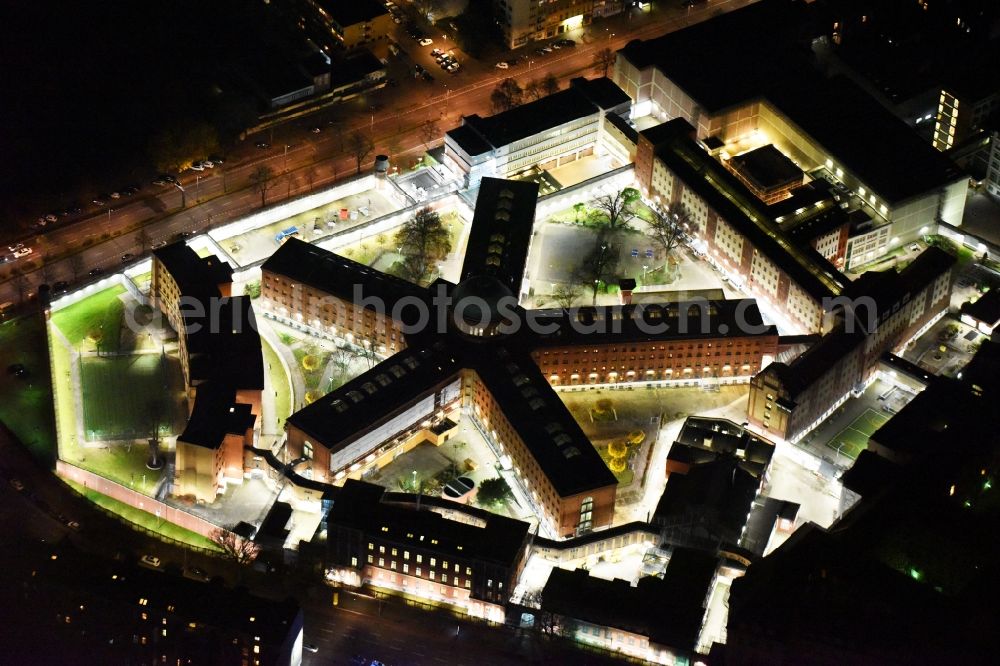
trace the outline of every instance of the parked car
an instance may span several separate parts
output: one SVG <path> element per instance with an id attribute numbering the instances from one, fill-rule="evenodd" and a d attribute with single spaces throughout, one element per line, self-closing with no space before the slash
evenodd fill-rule
<path id="1" fill-rule="evenodd" d="M 117 200 L 121 198 L 121 193 L 117 191 L 114 191 L 110 193 L 109 197 L 114 200 Z"/>
<path id="2" fill-rule="evenodd" d="M 193 163 L 195 164 L 191 164 L 188 168 L 191 170 L 195 171 L 200 172 L 205 170 L 205 167 L 200 163 Z"/>
<path id="3" fill-rule="evenodd" d="M 148 566 L 154 568 L 159 568 L 161 565 L 161 560 L 157 557 L 150 555 L 143 555 L 140 561 L 140 563 Z"/>
<path id="4" fill-rule="evenodd" d="M 66 522 L 67 527 L 74 530 L 75 531 L 79 531 L 80 529 L 80 523 L 74 520 L 69 520 L 71 521 Z"/>
<path id="5" fill-rule="evenodd" d="M 133 196 L 139 192 L 140 188 L 137 186 L 128 186 L 122 190 L 122 193 L 127 196 Z"/>
<path id="6" fill-rule="evenodd" d="M 499 69 L 505 70 L 509 68 L 509 64 L 505 61 L 501 61 L 501 62 L 496 63 L 495 67 Z"/>
<path id="7" fill-rule="evenodd" d="M 255 143 L 255 145 L 258 149 L 266 149 L 270 148 L 270 144 L 266 142 L 262 141 L 259 141 Z"/>
<path id="8" fill-rule="evenodd" d="M 104 273 L 102 268 L 94 268 L 89 271 L 88 275 L 92 277 L 95 277 L 100 275 Z"/>
<path id="9" fill-rule="evenodd" d="M 318 134 L 322 132 L 322 129 L 318 126 L 313 126 L 310 130 L 310 132 L 314 134 Z"/>
<path id="10" fill-rule="evenodd" d="M 24 484 L 19 480 L 15 478 L 10 480 L 10 484 L 16 491 L 20 492 L 24 490 Z"/>
<path id="11" fill-rule="evenodd" d="M 58 295 L 66 292 L 68 288 L 68 285 L 66 281 L 58 281 L 54 283 L 52 289 L 52 293 Z"/>
<path id="12" fill-rule="evenodd" d="M 153 180 L 151 184 L 158 186 L 165 186 L 171 183 L 161 176 Z"/>
<path id="13" fill-rule="evenodd" d="M 190 579 L 202 582 L 208 582 L 210 578 L 205 571 L 197 567 L 189 567 L 183 571 L 183 576 Z"/>
<path id="14" fill-rule="evenodd" d="M 135 256 L 131 253 L 124 253 L 121 257 L 121 263 L 125 264 L 133 260 Z"/>
<path id="15" fill-rule="evenodd" d="M 106 195 L 93 198 L 91 203 L 99 207 L 103 207 L 107 199 Z"/>
<path id="16" fill-rule="evenodd" d="M 431 57 L 435 57 L 445 54 L 443 53 L 445 52 L 438 48 L 434 48 L 430 53 Z"/>
<path id="17" fill-rule="evenodd" d="M 577 43 L 571 39 L 559 39 L 555 43 L 562 47 L 574 47 Z"/>
<path id="18" fill-rule="evenodd" d="M 33 249 L 28 247 L 20 247 L 22 248 L 13 251 L 14 258 L 20 258 L 29 255 L 33 253 Z"/>
<path id="19" fill-rule="evenodd" d="M 44 216 L 44 219 L 48 222 L 56 222 L 58 219 L 57 215 L 53 213 L 49 213 Z"/>
<path id="20" fill-rule="evenodd" d="M 433 43 L 433 39 L 424 37 L 426 38 L 419 39 L 419 45 L 424 47 L 429 46 Z"/>

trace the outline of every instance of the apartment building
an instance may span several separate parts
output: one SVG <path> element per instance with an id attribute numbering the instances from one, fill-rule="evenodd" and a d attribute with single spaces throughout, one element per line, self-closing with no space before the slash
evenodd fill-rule
<path id="1" fill-rule="evenodd" d="M 256 444 L 264 383 L 263 358 L 253 310 L 248 297 L 231 297 L 231 266 L 214 256 L 200 258 L 195 251 L 182 242 L 154 250 L 150 295 L 153 304 L 160 309 L 177 332 L 180 357 L 191 410 L 185 429 L 177 438 L 172 494 L 211 503 L 231 483 L 241 483 L 245 473 L 244 448 Z"/>
<path id="2" fill-rule="evenodd" d="M 326 519 L 328 551 L 327 558 L 328 577 L 357 586 L 364 584 L 460 607 L 473 616 L 503 622 L 506 604 L 516 585 L 528 555 L 529 527 L 527 523 L 479 510 L 467 509 L 462 521 L 447 518 L 432 508 L 417 509 L 393 500 L 394 494 L 377 485 L 350 480 L 339 490 Z"/>
<path id="3" fill-rule="evenodd" d="M 484 117 L 475 114 L 463 117 L 462 125 L 445 133 L 445 162 L 455 173 L 463 175 L 466 187 L 476 187 L 483 177 L 507 178 L 533 167 L 551 169 L 593 154 L 621 153 L 603 119 L 614 114 L 625 120 L 629 115 L 630 99 L 607 77 L 589 79 L 574 78 L 567 89 L 496 115 Z"/>
<path id="4" fill-rule="evenodd" d="M 812 66 L 799 29 L 811 19 L 806 2 L 760 2 L 652 40 L 635 40 L 618 53 L 613 80 L 632 98 L 636 116 L 651 115 L 664 119 L 684 118 L 695 130 L 695 137 L 737 150 L 741 144 L 772 144 L 808 175 L 842 184 L 855 203 L 863 208 L 879 226 L 888 226 L 890 242 L 881 251 L 916 238 L 940 220 L 956 226 L 961 224 L 968 179 L 949 159 L 926 144 L 904 123 L 843 76 L 826 77 Z"/>
<path id="5" fill-rule="evenodd" d="M 611 16 L 621 12 L 626 4 L 624 0 L 493 0 L 494 13 L 508 48 L 517 48 L 525 45 L 532 41 L 539 41 L 554 37 L 591 23 L 594 17 Z"/>
<path id="6" fill-rule="evenodd" d="M 346 49 L 352 49 L 370 44 L 377 41 L 388 39 L 394 25 L 392 18 L 384 3 L 377 0 L 353 0 L 349 3 L 338 0 L 304 0 L 307 6 L 318 16 L 320 21 L 342 45 Z"/>
<path id="7" fill-rule="evenodd" d="M 748 404 L 748 420 L 769 434 L 791 441 L 797 441 L 825 418 L 853 392 L 859 392 L 874 378 L 880 357 L 886 352 L 895 350 L 923 331 L 946 311 L 949 303 L 951 270 L 955 258 L 932 246 L 900 272 L 867 273 L 852 284 L 843 297 L 844 308 L 835 329 L 814 346 L 790 363 L 776 362 L 767 367 L 752 380 Z"/>

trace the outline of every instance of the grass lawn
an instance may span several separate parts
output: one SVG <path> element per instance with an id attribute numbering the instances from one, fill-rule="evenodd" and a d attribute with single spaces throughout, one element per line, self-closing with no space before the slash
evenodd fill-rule
<path id="1" fill-rule="evenodd" d="M 261 341 L 264 354 L 264 360 L 268 368 L 271 388 L 278 394 L 275 398 L 275 407 L 277 422 L 277 432 L 282 432 L 285 420 L 291 414 L 292 396 L 292 390 L 283 365 L 276 352 L 262 336 Z"/>
<path id="2" fill-rule="evenodd" d="M 66 481 L 69 485 L 91 502 L 117 515 L 123 520 L 150 531 L 189 545 L 216 550 L 220 550 L 208 538 L 169 522 L 158 518 L 155 515 L 119 501 L 71 481 Z"/>
<path id="3" fill-rule="evenodd" d="M 846 456 L 852 459 L 856 459 L 860 452 L 867 447 L 869 437 L 882 425 L 888 421 L 889 417 L 869 408 L 857 417 L 839 433 L 827 442 L 827 446 L 835 450 L 839 450 Z"/>
<path id="4" fill-rule="evenodd" d="M 52 399 L 51 374 L 49 368 L 46 333 L 41 317 L 30 316 L 0 323 L 0 404 L 0 419 L 29 449 L 39 459 L 47 462 L 55 459 L 57 451 Z M 19 363 L 25 366 L 27 373 L 24 377 L 16 377 L 6 371 L 9 365 Z"/>
<path id="5" fill-rule="evenodd" d="M 187 413 L 183 392 L 183 380 L 179 359 L 154 353 L 115 357 L 83 357 L 81 379 L 83 390 L 84 426 L 88 440 L 145 438 L 150 430 L 149 411 L 154 404 L 161 412 L 161 427 L 166 434 L 177 434 L 183 429 Z"/>
<path id="6" fill-rule="evenodd" d="M 623 471 L 619 473 L 612 472 L 618 481 L 619 485 L 626 486 L 632 483 L 634 479 L 634 471 L 627 465 Z M 607 465 L 610 460 L 607 444 L 600 446 L 595 446 L 602 459 L 605 463 Z"/>
<path id="7" fill-rule="evenodd" d="M 90 330 L 104 326 L 111 327 L 104 331 L 104 340 L 111 341 L 117 339 L 116 333 L 120 333 L 123 304 L 118 297 L 125 292 L 124 287 L 117 285 L 95 294 L 54 313 L 52 320 L 73 346 L 77 347 L 87 336 Z"/>

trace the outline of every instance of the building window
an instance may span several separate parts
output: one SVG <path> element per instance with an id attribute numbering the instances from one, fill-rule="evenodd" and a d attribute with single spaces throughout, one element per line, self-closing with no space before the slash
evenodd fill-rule
<path id="1" fill-rule="evenodd" d="M 589 531 L 592 527 L 593 497 L 587 497 L 582 501 L 580 512 L 579 531 L 584 532 Z"/>
<path id="2" fill-rule="evenodd" d="M 308 441 L 304 441 L 303 446 L 303 457 L 312 461 L 313 457 L 313 444 Z"/>

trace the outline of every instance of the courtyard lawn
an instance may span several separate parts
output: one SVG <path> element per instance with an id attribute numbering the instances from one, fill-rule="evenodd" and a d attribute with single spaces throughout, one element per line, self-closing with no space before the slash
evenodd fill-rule
<path id="1" fill-rule="evenodd" d="M 285 420 L 291 413 L 292 397 L 292 390 L 283 365 L 277 354 L 270 344 L 262 336 L 261 341 L 264 354 L 264 361 L 268 368 L 270 385 L 276 393 L 275 401 L 276 423 L 276 434 L 283 431 Z"/>
<path id="2" fill-rule="evenodd" d="M 52 400 L 51 373 L 49 368 L 46 333 L 42 318 L 35 316 L 29 316 L 0 323 L 0 409 L 0 419 L 28 448 L 38 459 L 47 463 L 55 459 L 57 450 Z M 17 377 L 6 371 L 11 364 L 22 364 L 26 370 L 26 376 Z"/>
<path id="3" fill-rule="evenodd" d="M 104 327 L 111 327 L 103 331 L 105 340 L 116 340 L 121 327 L 121 314 L 124 308 L 119 296 L 125 292 L 124 287 L 117 285 L 96 293 L 52 314 L 52 320 L 73 346 L 78 347 L 91 330 Z"/>
<path id="4" fill-rule="evenodd" d="M 839 433 L 827 442 L 827 446 L 840 452 L 848 458 L 855 459 L 867 446 L 868 440 L 875 431 L 889 420 L 889 417 L 869 408 L 857 417 Z"/>
<path id="5" fill-rule="evenodd" d="M 183 428 L 187 413 L 183 390 L 183 379 L 178 359 L 156 353 L 109 357 L 86 356 L 81 360 L 81 379 L 83 390 L 84 426 L 87 440 L 126 439 L 146 438 L 150 430 L 150 408 L 160 409 L 161 427 L 166 434 L 178 434 Z"/>
<path id="6" fill-rule="evenodd" d="M 98 492 L 71 481 L 66 482 L 89 501 L 139 528 L 188 545 L 219 551 L 218 547 L 207 538 L 199 534 L 158 518 L 155 515 L 109 497 Z"/>
<path id="7" fill-rule="evenodd" d="M 611 470 L 617 480 L 619 485 L 624 486 L 630 485 L 634 479 L 634 472 L 628 464 L 622 472 L 618 473 Z M 610 458 L 607 445 L 595 446 L 595 447 L 606 465 L 610 462 Z"/>

